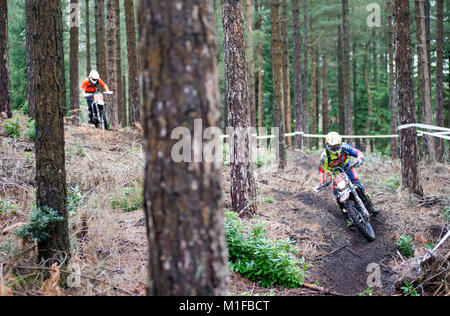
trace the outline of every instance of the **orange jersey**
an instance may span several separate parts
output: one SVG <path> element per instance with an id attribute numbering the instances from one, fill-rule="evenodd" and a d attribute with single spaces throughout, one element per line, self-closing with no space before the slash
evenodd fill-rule
<path id="1" fill-rule="evenodd" d="M 109 90 L 109 89 L 105 82 L 101 79 L 100 78 L 97 84 L 93 84 L 89 79 L 90 78 L 86 78 L 83 82 L 81 86 L 81 89 L 83 92 L 92 93 L 96 92 L 98 88 L 98 84 L 100 84 L 105 90 Z"/>

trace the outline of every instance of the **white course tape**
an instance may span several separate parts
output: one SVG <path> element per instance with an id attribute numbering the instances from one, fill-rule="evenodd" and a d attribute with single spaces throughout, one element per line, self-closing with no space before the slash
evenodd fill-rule
<path id="1" fill-rule="evenodd" d="M 423 124 L 416 123 L 412 124 L 399 125 L 398 130 L 402 130 L 408 128 L 413 127 L 431 130 L 435 130 L 440 131 L 432 133 L 418 130 L 418 136 L 428 135 L 441 138 L 450 140 L 450 132 L 449 128 L 442 127 Z M 397 134 L 392 134 L 390 135 L 343 135 L 342 138 L 347 139 L 354 139 L 377 138 L 397 138 L 400 136 Z M 293 137 L 297 135 L 301 135 L 308 138 L 324 138 L 328 135 L 316 134 L 307 134 L 303 132 L 294 132 L 283 135 L 286 137 Z M 276 135 L 271 135 L 257 136 L 257 134 L 251 135 L 257 139 L 271 139 L 276 137 Z M 220 138 L 229 138 L 229 135 L 221 135 Z"/>
<path id="2" fill-rule="evenodd" d="M 416 123 L 412 124 L 408 124 L 400 125 L 397 130 L 401 130 L 407 128 L 414 127 L 423 128 L 421 129 L 438 130 L 448 132 L 450 132 L 450 128 L 441 127 L 437 126 L 428 125 L 419 123 Z"/>

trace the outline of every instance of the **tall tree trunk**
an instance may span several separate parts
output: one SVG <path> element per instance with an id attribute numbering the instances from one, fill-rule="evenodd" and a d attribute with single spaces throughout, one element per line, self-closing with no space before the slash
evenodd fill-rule
<path id="1" fill-rule="evenodd" d="M 374 26 L 372 29 L 372 52 L 373 70 L 372 68 L 373 74 L 373 81 L 376 86 L 378 82 L 377 74 L 378 72 L 378 67 L 377 48 L 377 34 L 376 29 Z"/>
<path id="2" fill-rule="evenodd" d="M 339 25 L 338 28 L 338 104 L 339 132 L 341 135 L 345 134 L 346 118 L 343 87 L 344 86 L 343 81 L 344 83 L 343 74 L 343 56 L 342 33 L 342 26 Z"/>
<path id="3" fill-rule="evenodd" d="M 256 127 L 256 111 L 255 82 L 254 59 L 253 36 L 253 28 L 252 7 L 251 0 L 246 0 L 246 8 L 247 30 L 247 42 L 248 64 L 248 87 L 249 91 L 250 119 L 250 123 L 252 127 Z"/>
<path id="4" fill-rule="evenodd" d="M 282 0 L 282 15 L 283 17 L 281 25 L 282 33 L 282 46 L 283 54 L 282 52 L 283 74 L 283 90 L 284 102 L 285 124 L 285 133 L 292 133 L 291 124 L 292 124 L 291 105 L 290 69 L 289 62 L 290 62 L 289 55 L 288 18 L 289 19 L 287 7 L 287 0 Z M 287 136 L 286 141 L 288 147 L 292 147 L 292 138 Z"/>
<path id="5" fill-rule="evenodd" d="M 34 118 L 36 106 L 35 105 L 34 85 L 33 83 L 34 77 L 34 73 L 33 66 L 34 68 L 33 59 L 34 61 L 33 52 L 33 21 L 32 19 L 34 7 L 33 0 L 26 0 L 25 10 L 26 12 L 26 32 L 27 68 L 28 100 L 28 113 L 29 117 Z"/>
<path id="6" fill-rule="evenodd" d="M 122 99 L 123 101 L 122 92 L 122 69 L 121 46 L 121 34 L 120 11 L 120 0 L 115 0 L 115 5 L 116 13 L 115 17 L 116 19 L 116 33 L 115 31 L 116 39 L 116 44 L 115 42 L 116 50 L 116 61 L 117 65 L 116 69 L 117 73 L 116 77 L 117 79 L 117 89 L 116 87 L 117 92 L 118 118 L 118 122 L 120 126 L 125 127 L 127 123 L 126 120 L 126 105 L 123 104 Z"/>
<path id="7" fill-rule="evenodd" d="M 317 111 L 317 99 L 316 95 L 317 95 L 316 68 L 316 61 L 315 56 L 316 58 L 315 47 L 314 28 L 312 16 L 310 16 L 309 24 L 310 26 L 310 39 L 309 43 L 310 47 L 311 63 L 311 100 L 312 104 L 311 111 L 311 134 L 317 134 L 317 123 L 316 119 Z M 310 140 L 310 145 L 316 146 L 316 139 Z"/>
<path id="8" fill-rule="evenodd" d="M 351 94 L 350 71 L 350 48 L 349 25 L 349 13 L 348 0 L 342 0 L 343 29 L 343 83 L 345 111 L 346 133 L 350 136 L 353 132 L 353 118 L 352 113 Z M 352 141 L 351 139 L 348 139 L 348 143 Z"/>
<path id="9" fill-rule="evenodd" d="M 393 36 L 392 13 L 392 4 L 391 0 L 386 0 L 387 7 L 388 21 L 388 44 L 389 66 L 389 86 L 390 106 L 391 128 L 391 134 L 398 134 L 397 128 L 397 124 L 398 120 L 397 116 L 395 87 L 394 66 L 394 55 Z M 398 159 L 397 138 L 393 137 L 391 140 L 391 155 L 392 159 Z"/>
<path id="10" fill-rule="evenodd" d="M 430 87 L 430 74 L 429 76 L 426 36 L 424 12 L 424 1 L 415 0 L 416 37 L 418 53 L 419 73 L 419 89 L 421 108 L 422 121 L 424 124 L 433 125 L 432 118 Z M 427 135 L 423 135 L 422 139 L 423 141 L 423 147 L 424 157 L 426 161 L 431 161 L 435 158 L 434 151 L 434 146 L 432 136 Z"/>
<path id="11" fill-rule="evenodd" d="M 320 125 L 320 110 L 321 104 L 320 100 L 321 96 L 321 82 L 322 74 L 320 64 L 320 59 L 319 48 L 320 50 L 318 43 L 316 43 L 315 48 L 316 79 L 315 86 L 316 84 L 316 108 L 315 112 L 316 130 L 319 135 Z M 319 139 L 315 137 L 314 142 L 316 147 L 320 146 L 319 145 Z"/>
<path id="12" fill-rule="evenodd" d="M 429 79 L 431 83 L 431 47 L 430 49 L 431 35 L 431 8 L 430 1 L 428 0 L 424 0 L 424 9 L 426 37 L 427 50 L 428 64 L 429 74 L 430 78 Z"/>
<path id="13" fill-rule="evenodd" d="M 322 67 L 322 71 L 323 77 L 322 81 L 323 90 L 322 88 L 323 114 L 322 123 L 323 134 L 328 134 L 329 132 L 329 119 L 328 108 L 329 104 L 328 91 L 328 82 L 327 61 L 327 56 L 325 53 L 322 57 L 323 63 Z"/>
<path id="14" fill-rule="evenodd" d="M 356 49 L 356 45 L 355 40 L 353 40 L 352 45 L 352 61 L 353 83 L 353 105 L 354 127 L 354 134 L 357 135 L 359 131 L 357 122 L 358 122 L 358 107 L 357 86 L 357 66 Z M 361 141 L 359 138 L 355 139 L 356 147 L 359 148 L 361 144 Z"/>
<path id="15" fill-rule="evenodd" d="M 414 124 L 416 121 L 415 111 L 414 90 L 412 63 L 410 20 L 410 9 L 409 0 L 395 0 L 394 8 L 395 24 L 394 22 L 395 42 L 395 59 L 397 83 L 397 89 L 399 113 L 399 124 Z M 402 185 L 412 193 L 423 196 L 423 190 L 421 185 L 419 163 L 419 153 L 416 128 L 407 128 L 399 131 L 402 169 Z"/>
<path id="16" fill-rule="evenodd" d="M 88 75 L 91 70 L 91 58 L 90 31 L 90 7 L 89 0 L 85 0 L 86 12 L 86 72 Z"/>
<path id="17" fill-rule="evenodd" d="M 258 115 L 258 133 L 262 132 L 263 122 L 263 101 L 262 103 L 263 95 L 263 81 L 262 66 L 263 62 L 262 55 L 262 41 L 263 40 L 259 39 L 257 44 L 257 48 L 256 50 L 257 54 L 258 66 L 258 103 L 257 107 Z M 255 26 L 255 30 L 261 31 L 262 27 L 262 13 L 260 12 L 262 9 L 262 0 L 258 0 L 260 1 L 255 1 L 255 12 L 257 12 L 257 20 Z"/>
<path id="18" fill-rule="evenodd" d="M 274 127 L 279 129 L 278 142 L 278 146 L 276 154 L 277 156 L 279 169 L 284 169 L 286 165 L 286 156 L 285 139 L 284 135 L 285 131 L 284 126 L 283 97 L 282 55 L 281 33 L 280 22 L 280 0 L 271 0 L 271 17 L 272 39 L 272 59 L 273 75 L 274 119 Z"/>
<path id="19" fill-rule="evenodd" d="M 117 30 L 117 20 L 116 16 L 117 12 L 116 7 L 116 0 L 107 0 L 107 20 L 108 36 L 107 45 L 108 49 L 107 66 L 107 75 L 108 85 L 110 89 L 114 94 L 108 97 L 108 103 L 107 110 L 110 123 L 112 128 L 117 128 L 120 123 L 118 113 L 120 108 L 118 107 L 120 99 L 118 99 L 119 94 L 118 77 L 118 73 L 117 68 L 118 64 L 117 59 L 118 59 L 117 54 L 117 32 L 120 30 Z"/>
<path id="20" fill-rule="evenodd" d="M 293 16 L 293 47 L 294 79 L 294 96 L 295 132 L 303 132 L 303 94 L 302 75 L 301 52 L 301 36 L 300 19 L 299 0 L 292 0 Z M 295 147 L 298 149 L 302 149 L 303 143 L 303 135 L 295 135 Z"/>
<path id="21" fill-rule="evenodd" d="M 11 86 L 9 70 L 9 60 L 8 37 L 8 9 L 6 0 L 0 0 L 0 56 L 0 113 L 3 112 L 7 115 L 8 119 L 12 117 L 11 99 Z"/>
<path id="22" fill-rule="evenodd" d="M 61 91 L 62 87 L 60 81 L 62 69 L 60 60 L 65 59 L 61 53 L 63 44 L 62 35 L 62 19 L 54 18 L 62 16 L 61 0 L 41 0 L 38 5 L 34 4 L 33 16 L 34 26 L 33 46 L 34 56 L 34 88 L 36 100 L 36 138 L 35 142 L 36 160 L 36 189 L 37 206 L 44 214 L 49 208 L 58 213 L 62 220 L 49 225 L 47 232 L 50 236 L 47 240 L 39 240 L 38 245 L 39 258 L 41 262 L 50 259 L 61 259 L 70 254 L 69 247 L 68 222 L 66 204 L 66 182 L 64 136 L 64 123 L 63 119 L 64 111 Z M 51 266 L 53 260 L 45 262 Z"/>
<path id="23" fill-rule="evenodd" d="M 303 112 L 303 130 L 307 135 L 309 132 L 309 97 L 308 95 L 309 93 L 308 89 L 309 85 L 308 62 L 308 5 L 307 0 L 303 0 L 303 19 L 304 33 L 302 39 L 303 39 L 304 55 L 304 61 L 303 59 L 304 64 L 303 71 L 304 69 L 303 86 L 303 103 L 304 107 Z M 303 140 L 305 148 L 309 146 L 309 140 L 306 136 Z"/>
<path id="24" fill-rule="evenodd" d="M 235 129 L 230 136 L 230 145 L 231 191 L 232 209 L 239 214 L 243 212 L 253 214 L 256 210 L 255 203 L 253 203 L 256 194 L 253 177 L 253 165 L 251 157 L 251 148 L 250 144 L 251 140 L 249 113 L 249 102 L 246 65 L 245 54 L 245 42 L 243 14 L 241 0 L 222 0 L 222 10 L 224 41 L 225 66 L 226 78 L 226 102 L 228 110 L 228 126 Z"/>
<path id="25" fill-rule="evenodd" d="M 135 14 L 134 5 L 133 1 L 124 1 L 127 40 L 128 62 L 129 97 L 131 101 L 129 105 L 130 111 L 130 124 L 140 122 L 141 104 L 140 94 L 139 73 L 138 56 L 137 52 Z"/>
<path id="26" fill-rule="evenodd" d="M 226 295 L 228 284 L 227 252 L 224 235 L 223 201 L 220 180 L 221 171 L 214 162 L 185 162 L 175 163 L 171 157 L 172 146 L 178 141 L 169 138 L 173 129 L 182 126 L 194 135 L 194 119 L 202 120 L 205 128 L 218 126 L 220 117 L 220 103 L 217 86 L 216 37 L 214 33 L 213 3 L 209 0 L 177 1 L 139 1 L 140 52 L 142 65 L 142 80 L 147 164 L 145 174 L 144 202 L 150 248 L 149 267 L 150 281 L 148 294 L 154 296 L 195 296 Z"/>
<path id="27" fill-rule="evenodd" d="M 96 24 L 96 54 L 97 70 L 100 74 L 100 76 L 107 76 L 107 65 L 106 44 L 105 21 L 105 0 L 96 0 L 96 20 L 95 18 Z"/>
<path id="28" fill-rule="evenodd" d="M 444 122 L 443 99 L 444 94 L 443 91 L 443 0 L 437 0 L 437 4 L 436 15 L 437 18 L 436 23 L 436 97 L 435 101 L 436 123 L 437 126 L 444 126 Z M 435 137 L 435 144 L 436 158 L 438 162 L 443 162 L 444 154 L 444 143 L 442 138 Z"/>
<path id="29" fill-rule="evenodd" d="M 73 26 L 70 29 L 70 102 L 71 116 L 73 117 L 72 122 L 76 125 L 80 125 L 81 122 L 80 117 L 80 111 L 79 76 L 79 27 Z M 71 4 L 78 5 L 78 0 L 71 0 Z"/>
<path id="30" fill-rule="evenodd" d="M 364 80 L 367 96 L 367 104 L 368 108 L 366 120 L 366 124 L 365 128 L 367 135 L 370 135 L 371 129 L 372 112 L 373 110 L 372 97 L 370 89 L 369 77 L 367 71 L 367 51 L 369 48 L 369 43 L 367 43 L 365 49 L 364 59 L 363 66 L 363 74 Z M 370 139 L 366 142 L 368 146 L 370 142 Z"/>

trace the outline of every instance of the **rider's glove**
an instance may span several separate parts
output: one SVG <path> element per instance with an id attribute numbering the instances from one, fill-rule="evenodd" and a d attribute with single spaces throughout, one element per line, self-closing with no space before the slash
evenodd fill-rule
<path id="1" fill-rule="evenodd" d="M 364 160 L 360 158 L 357 158 L 356 161 L 356 165 L 358 166 L 362 166 L 364 162 Z"/>

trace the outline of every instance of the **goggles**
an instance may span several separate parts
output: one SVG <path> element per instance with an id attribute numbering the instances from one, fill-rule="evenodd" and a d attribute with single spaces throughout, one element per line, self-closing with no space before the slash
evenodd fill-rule
<path id="1" fill-rule="evenodd" d="M 333 145 L 327 144 L 326 146 L 329 151 L 335 153 L 340 152 L 340 151 L 342 147 L 342 145 L 340 144 Z"/>

